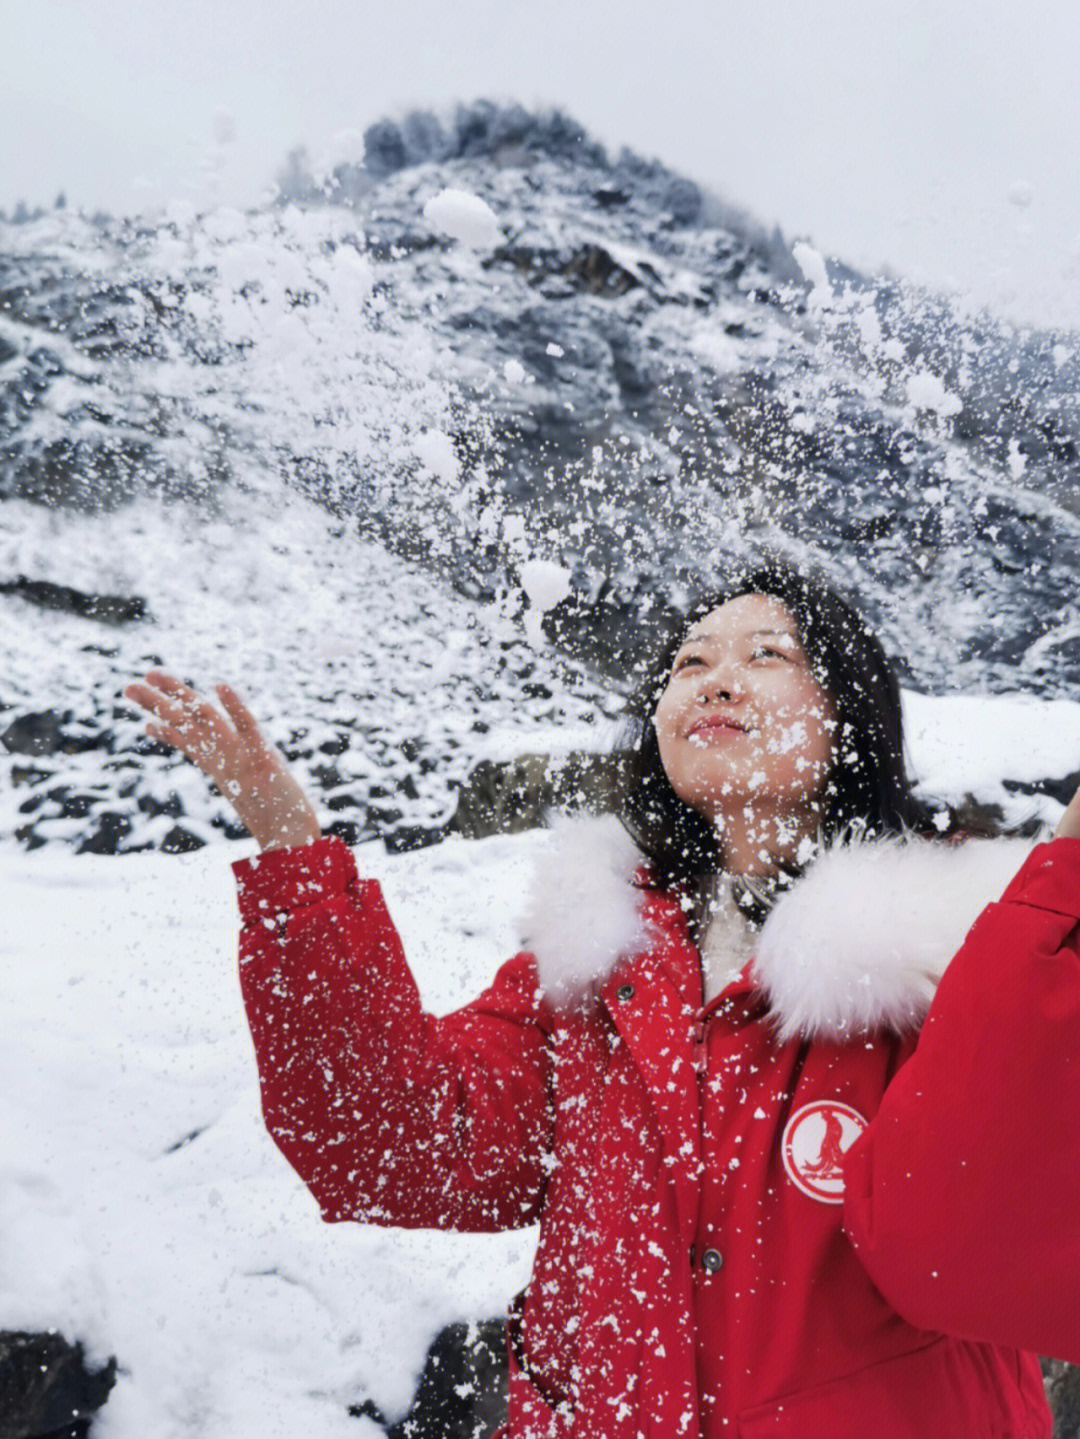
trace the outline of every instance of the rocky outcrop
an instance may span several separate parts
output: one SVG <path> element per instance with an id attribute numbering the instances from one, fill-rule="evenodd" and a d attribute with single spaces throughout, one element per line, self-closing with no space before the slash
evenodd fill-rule
<path id="1" fill-rule="evenodd" d="M 369 1400 L 349 1407 L 352 1415 L 370 1417 L 385 1427 L 387 1439 L 489 1439 L 506 1417 L 507 1365 L 505 1350 L 505 1326 L 500 1319 L 467 1324 L 451 1324 L 438 1333 L 428 1352 L 417 1391 L 407 1413 L 390 1425 Z"/>
<path id="2" fill-rule="evenodd" d="M 146 604 L 142 598 L 102 594 L 89 594 L 74 588 L 49 581 L 29 579 L 20 575 L 15 580 L 0 582 L 0 594 L 13 594 L 43 608 L 71 613 L 112 625 L 134 622 L 146 618 Z"/>
<path id="3" fill-rule="evenodd" d="M 71 1344 L 57 1332 L 29 1333 L 0 1331 L 0 1439 L 86 1439 L 93 1416 L 105 1403 L 116 1378 L 117 1366 L 114 1358 L 103 1367 L 88 1367 L 81 1343 Z"/>
<path id="4" fill-rule="evenodd" d="M 1055 1360 L 1043 1360 L 1044 1383 L 1054 1417 L 1053 1439 L 1080 1439 L 1080 1368 Z"/>
<path id="5" fill-rule="evenodd" d="M 485 761 L 475 767 L 459 792 L 458 804 L 448 829 L 469 839 L 498 833 L 515 833 L 543 826 L 550 811 L 569 811 L 584 809 L 596 814 L 613 810 L 620 765 L 617 756 L 574 753 L 559 756 L 525 755 L 506 762 Z"/>

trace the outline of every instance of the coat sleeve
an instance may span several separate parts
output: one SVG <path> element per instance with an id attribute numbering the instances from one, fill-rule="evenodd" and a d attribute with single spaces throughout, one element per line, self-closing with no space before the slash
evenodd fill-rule
<path id="1" fill-rule="evenodd" d="M 844 1229 L 875 1285 L 902 1316 L 917 1326 L 1080 1363 L 1080 839 L 1058 839 L 1035 848 L 1001 899 L 983 911 L 941 980 L 914 1053 L 887 1088 L 879 1111 L 845 1156 Z"/>
<path id="2" fill-rule="evenodd" d="M 257 1060 L 264 1118 L 273 1139 L 315 1196 L 325 1219 L 485 1232 L 527 1225 L 535 1220 L 542 1200 L 551 1128 L 548 1038 L 537 1019 L 535 963 L 530 955 L 520 954 L 503 966 L 491 987 L 473 1003 L 443 1019 L 426 1014 L 377 882 L 358 880 L 352 854 L 339 839 L 329 838 L 301 848 L 277 851 L 235 865 L 242 922 L 240 962 L 241 987 Z"/>

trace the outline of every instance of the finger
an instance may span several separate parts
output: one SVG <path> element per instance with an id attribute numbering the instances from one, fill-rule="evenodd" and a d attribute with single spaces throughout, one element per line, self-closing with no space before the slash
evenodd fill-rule
<path id="1" fill-rule="evenodd" d="M 162 670 L 152 669 L 145 674 L 145 680 L 164 692 L 172 694 L 182 694 L 189 697 L 193 696 L 195 692 L 187 684 L 176 677 Z"/>
<path id="2" fill-rule="evenodd" d="M 145 732 L 152 740 L 164 743 L 186 754 L 192 743 L 190 735 L 181 732 L 169 724 L 158 721 L 149 721 L 145 727 Z"/>
<path id="3" fill-rule="evenodd" d="M 124 692 L 143 708 L 164 721 L 180 726 L 189 727 L 196 721 L 201 721 L 204 726 L 212 725 L 216 714 L 212 706 L 206 705 L 196 698 L 194 703 L 181 699 L 171 698 L 148 686 L 132 685 Z"/>
<path id="4" fill-rule="evenodd" d="M 239 735 L 246 739 L 262 739 L 261 731 L 257 721 L 241 700 L 235 691 L 227 684 L 222 683 L 215 686 L 215 691 L 227 713 L 232 720 Z"/>
<path id="5" fill-rule="evenodd" d="M 214 741 L 204 733 L 196 732 L 186 726 L 178 726 L 165 722 L 152 722 L 146 724 L 146 732 L 154 740 L 165 743 L 182 753 L 207 775 L 215 780 L 228 769 L 228 758 Z"/>
<path id="6" fill-rule="evenodd" d="M 158 692 L 147 685 L 142 683 L 131 683 L 125 687 L 122 695 L 144 709 L 151 709 L 158 697 Z"/>
<path id="7" fill-rule="evenodd" d="M 189 712 L 199 701 L 193 690 L 161 672 L 150 671 L 143 681 L 129 684 L 123 692 L 126 697 L 143 708 L 157 713 L 170 704 L 185 706 Z"/>
<path id="8" fill-rule="evenodd" d="M 207 704 L 200 695 L 189 685 L 164 671 L 150 670 L 145 677 L 149 685 L 193 711 Z"/>

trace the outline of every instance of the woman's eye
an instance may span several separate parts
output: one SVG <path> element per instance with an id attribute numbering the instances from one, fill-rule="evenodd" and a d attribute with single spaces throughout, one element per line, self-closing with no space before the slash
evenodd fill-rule
<path id="1" fill-rule="evenodd" d="M 790 657 L 780 650 L 770 647 L 761 646 L 755 649 L 751 654 L 751 658 L 754 659 L 765 657 L 786 659 Z"/>
<path id="2" fill-rule="evenodd" d="M 689 665 L 704 663 L 699 656 L 691 655 L 681 658 L 675 666 L 676 673 Z"/>

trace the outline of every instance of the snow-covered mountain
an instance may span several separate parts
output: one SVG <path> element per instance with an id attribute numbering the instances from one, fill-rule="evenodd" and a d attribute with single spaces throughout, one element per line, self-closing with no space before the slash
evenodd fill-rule
<path id="1" fill-rule="evenodd" d="M 1077 336 L 1028 333 L 887 279 L 864 277 L 762 227 L 661 165 L 626 153 L 612 159 L 567 118 L 479 103 L 443 121 L 419 114 L 371 128 L 364 162 L 315 178 L 292 156 L 278 204 L 262 211 L 195 213 L 183 204 L 135 221 L 56 212 L 0 230 L 0 581 L 6 636 L 0 694 L 9 776 L 1 832 L 103 850 L 199 843 L 227 823 L 196 779 L 146 744 L 119 693 L 129 677 L 159 660 L 204 685 L 224 676 L 239 684 L 352 839 L 436 830 L 452 813 L 456 789 L 479 757 L 537 747 L 537 732 L 573 727 L 586 747 L 595 717 L 611 713 L 659 613 L 745 548 L 768 541 L 820 562 L 868 610 L 914 688 L 1066 694 L 1080 671 L 1080 613 L 1075 602 L 1080 485 Z M 524 633 L 521 565 L 552 560 L 570 572 L 572 592 L 544 617 L 555 647 L 539 653 Z M 142 601 L 142 618 L 107 621 L 41 606 L 68 603 L 61 589 Z"/>

